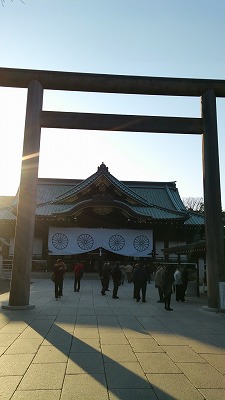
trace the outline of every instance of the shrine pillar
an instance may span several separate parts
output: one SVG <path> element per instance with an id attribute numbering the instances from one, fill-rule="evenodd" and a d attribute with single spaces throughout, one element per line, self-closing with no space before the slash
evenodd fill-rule
<path id="1" fill-rule="evenodd" d="M 34 230 L 35 224 L 36 198 L 38 179 L 39 153 L 40 147 L 41 125 L 41 117 L 43 98 L 43 88 L 38 81 L 31 81 L 28 88 L 26 115 L 24 138 L 22 162 L 21 175 L 18 203 L 16 224 L 15 237 L 14 253 L 9 303 L 9 308 L 30 308 L 34 306 L 29 306 L 30 288 L 30 282 L 32 263 Z"/>
<path id="2" fill-rule="evenodd" d="M 208 296 L 208 307 L 214 309 L 220 309 L 219 288 L 219 282 L 224 281 L 225 275 L 224 247 L 223 238 L 222 210 L 221 203 L 220 175 L 219 168 L 219 156 L 218 145 L 217 124 L 216 101 L 216 97 L 214 91 L 210 89 L 202 94 L 203 139 L 202 143 L 203 157 L 203 174 L 204 196 L 205 218 L 206 253 L 207 290 Z"/>

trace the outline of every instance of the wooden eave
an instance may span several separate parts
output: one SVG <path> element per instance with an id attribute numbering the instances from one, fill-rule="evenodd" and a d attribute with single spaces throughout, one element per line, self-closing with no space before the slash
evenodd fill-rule
<path id="1" fill-rule="evenodd" d="M 75 205 L 72 205 L 72 207 L 64 211 L 56 212 L 53 214 L 54 216 L 65 215 L 71 215 L 75 216 L 76 214 L 80 214 L 83 210 L 88 208 L 90 209 L 94 209 L 97 207 L 111 207 L 112 209 L 116 209 L 120 210 L 124 212 L 130 216 L 132 216 L 136 218 L 140 218 L 140 214 L 136 212 L 128 205 L 123 202 L 118 201 L 108 197 L 107 200 L 105 198 L 91 199 L 80 202 Z M 150 219 L 149 216 L 148 219 Z"/>
<path id="2" fill-rule="evenodd" d="M 166 254 L 167 254 L 186 255 L 192 253 L 205 253 L 206 251 L 206 245 L 205 241 L 199 241 L 201 242 L 197 242 L 184 245 L 176 246 L 171 247 L 162 249 L 163 253 Z"/>

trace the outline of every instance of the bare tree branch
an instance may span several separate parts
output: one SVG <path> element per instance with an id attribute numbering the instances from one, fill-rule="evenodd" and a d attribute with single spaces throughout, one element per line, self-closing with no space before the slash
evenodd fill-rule
<path id="1" fill-rule="evenodd" d="M 183 202 L 185 207 L 189 210 L 201 212 L 204 212 L 204 202 L 202 197 L 186 197 L 182 199 Z"/>
<path id="2" fill-rule="evenodd" d="M 1 4 L 4 8 L 6 1 L 6 0 L 1 0 Z M 19 0 L 21 3 L 25 4 L 25 1 L 21 0 Z M 14 0 L 11 0 L 12 3 Z"/>

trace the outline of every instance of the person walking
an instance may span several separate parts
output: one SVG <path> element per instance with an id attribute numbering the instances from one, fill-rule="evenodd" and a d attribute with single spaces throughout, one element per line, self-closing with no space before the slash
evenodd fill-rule
<path id="1" fill-rule="evenodd" d="M 182 292 L 182 278 L 180 266 L 178 266 L 175 271 L 174 274 L 175 287 L 176 299 L 177 302 L 181 301 L 185 301 L 184 300 Z"/>
<path id="2" fill-rule="evenodd" d="M 119 265 L 119 267 L 121 271 L 121 284 L 123 285 L 124 284 L 125 274 L 126 268 L 124 264 L 123 263 Z"/>
<path id="3" fill-rule="evenodd" d="M 162 283 L 163 285 L 162 277 L 164 270 L 163 266 L 159 265 L 156 271 L 155 276 L 155 286 L 158 290 L 159 296 L 159 300 L 156 302 L 163 303 L 164 301 L 163 294 L 163 290 Z"/>
<path id="4" fill-rule="evenodd" d="M 77 262 L 74 266 L 74 292 L 79 292 L 80 290 L 80 282 L 83 275 L 84 267 L 82 263 L 81 262 Z"/>
<path id="5" fill-rule="evenodd" d="M 137 268 L 135 272 L 135 277 L 134 277 L 136 284 L 136 301 L 139 302 L 142 297 L 142 302 L 146 302 L 146 290 L 147 286 L 148 276 L 147 272 L 142 263 L 140 263 Z"/>
<path id="6" fill-rule="evenodd" d="M 171 301 L 171 294 L 173 293 L 174 275 L 173 270 L 171 266 L 167 265 L 165 268 L 165 269 L 162 276 L 162 280 L 164 299 L 165 308 L 167 311 L 171 311 L 174 310 L 170 307 Z"/>
<path id="7" fill-rule="evenodd" d="M 54 264 L 53 269 L 55 276 L 55 298 L 56 300 L 60 299 L 63 294 L 63 283 L 64 275 L 66 271 L 67 267 L 65 263 L 61 260 L 63 259 L 58 259 L 56 263 Z"/>
<path id="8" fill-rule="evenodd" d="M 151 279 L 152 267 L 150 263 L 149 262 L 145 265 L 146 272 L 147 272 L 148 281 L 149 285 L 151 283 Z"/>
<path id="9" fill-rule="evenodd" d="M 113 287 L 113 293 L 112 298 L 114 299 L 118 299 L 119 297 L 117 295 L 119 286 L 121 285 L 121 275 L 122 277 L 121 271 L 119 267 L 120 263 L 117 261 L 114 266 L 112 271 Z"/>
<path id="10" fill-rule="evenodd" d="M 104 263 L 101 269 L 100 277 L 102 286 L 101 294 L 104 295 L 106 295 L 105 291 L 109 291 L 109 282 L 111 270 L 110 269 L 110 264 L 106 262 L 107 263 Z"/>
<path id="11" fill-rule="evenodd" d="M 110 279 L 111 274 L 112 270 L 110 262 L 107 262 L 106 273 L 106 291 L 110 291 L 109 287 Z"/>
<path id="12" fill-rule="evenodd" d="M 138 288 L 138 286 L 136 278 L 136 272 L 139 266 L 139 265 L 140 264 L 136 263 L 133 268 L 131 280 L 132 281 L 134 286 L 133 291 L 133 298 L 136 299 L 138 298 L 138 292 L 137 294 Z"/>
<path id="13" fill-rule="evenodd" d="M 126 266 L 125 272 L 126 270 L 127 279 L 128 283 L 131 283 L 132 281 L 132 275 L 133 269 L 132 265 L 128 263 Z"/>

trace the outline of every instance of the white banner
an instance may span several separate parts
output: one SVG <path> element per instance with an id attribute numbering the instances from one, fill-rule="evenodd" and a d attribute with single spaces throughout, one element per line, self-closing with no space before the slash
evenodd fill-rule
<path id="1" fill-rule="evenodd" d="M 49 254 L 56 255 L 66 255 L 86 253 L 87 252 L 92 251 L 98 248 L 103 248 L 108 251 L 126 256 L 139 257 L 145 257 L 150 256 L 153 248 L 153 235 L 151 230 L 138 230 L 116 229 L 100 229 L 78 228 L 65 228 L 49 227 L 49 233 L 48 244 Z"/>

